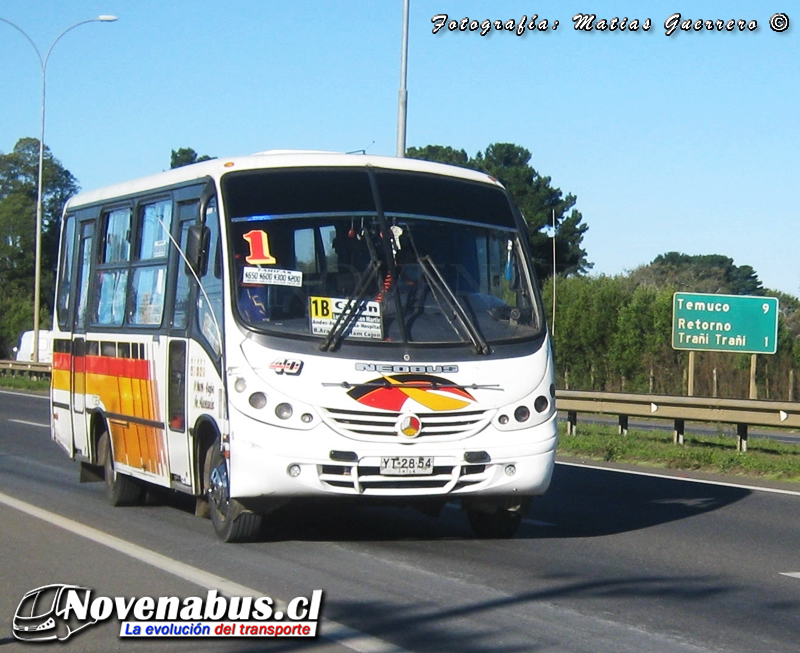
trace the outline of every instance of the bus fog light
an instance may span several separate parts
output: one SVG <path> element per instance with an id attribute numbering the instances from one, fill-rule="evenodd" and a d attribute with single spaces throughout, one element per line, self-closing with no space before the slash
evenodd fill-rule
<path id="1" fill-rule="evenodd" d="M 265 407 L 267 403 L 267 399 L 265 394 L 261 392 L 256 392 L 251 394 L 249 398 L 249 402 L 252 407 L 257 409 L 261 409 Z"/>
<path id="2" fill-rule="evenodd" d="M 534 407 L 537 412 L 540 413 L 544 412 L 548 407 L 549 403 L 548 399 L 544 395 L 540 395 L 542 396 L 537 397 L 534 403 Z"/>
<path id="3" fill-rule="evenodd" d="M 301 473 L 301 468 L 299 464 L 291 464 L 287 469 L 288 475 L 293 478 L 297 478 Z"/>
<path id="4" fill-rule="evenodd" d="M 241 393 L 245 391 L 247 386 L 246 380 L 242 377 L 238 377 L 235 381 L 234 388 L 237 392 Z"/>
<path id="5" fill-rule="evenodd" d="M 304 413 L 301 417 L 301 421 L 304 423 L 310 423 L 313 421 L 313 417 L 314 416 L 309 413 Z"/>
<path id="6" fill-rule="evenodd" d="M 277 406 L 275 410 L 275 414 L 281 419 L 285 420 L 290 419 L 293 413 L 293 410 L 290 404 L 286 403 L 282 403 Z"/>
<path id="7" fill-rule="evenodd" d="M 510 418 L 506 415 L 501 415 L 498 419 L 499 423 L 503 425 L 507 424 Z"/>
<path id="8" fill-rule="evenodd" d="M 510 464 L 506 466 L 504 470 L 506 475 L 510 477 L 511 476 L 515 475 L 516 471 L 516 469 L 515 465 L 511 464 Z"/>
<path id="9" fill-rule="evenodd" d="M 514 414 L 515 419 L 519 422 L 524 422 L 530 417 L 530 413 L 529 409 L 525 406 L 520 406 L 515 409 Z"/>

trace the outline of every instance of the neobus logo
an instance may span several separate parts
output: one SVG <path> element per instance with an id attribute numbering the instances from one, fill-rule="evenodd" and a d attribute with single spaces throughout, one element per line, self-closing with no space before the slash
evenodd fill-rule
<path id="1" fill-rule="evenodd" d="M 355 363 L 355 367 L 357 371 L 377 372 L 383 374 L 400 374 L 404 373 L 427 374 L 458 373 L 459 369 L 458 365 L 442 365 L 402 364 L 359 363 Z"/>

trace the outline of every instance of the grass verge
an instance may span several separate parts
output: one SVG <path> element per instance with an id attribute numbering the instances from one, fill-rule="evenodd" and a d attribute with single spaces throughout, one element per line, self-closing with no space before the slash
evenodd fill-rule
<path id="1" fill-rule="evenodd" d="M 729 436 L 707 436 L 686 434 L 684 446 L 673 445 L 672 434 L 667 432 L 630 429 L 627 435 L 620 435 L 615 426 L 583 425 L 577 435 L 566 435 L 565 427 L 561 424 L 558 452 L 562 454 L 602 461 L 641 464 L 669 469 L 701 471 L 800 483 L 800 445 L 787 444 L 763 438 L 749 438 L 747 452 L 737 452 L 736 439 Z"/>
<path id="2" fill-rule="evenodd" d="M 33 392 L 40 394 L 44 394 L 49 393 L 50 385 L 49 379 L 43 380 L 34 380 L 24 376 L 14 375 L 16 376 L 6 375 L 0 375 L 0 388 Z"/>

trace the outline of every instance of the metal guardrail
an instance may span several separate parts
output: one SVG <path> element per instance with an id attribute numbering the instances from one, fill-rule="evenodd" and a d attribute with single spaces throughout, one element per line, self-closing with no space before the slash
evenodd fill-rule
<path id="1" fill-rule="evenodd" d="M 786 428 L 800 428 L 800 403 L 757 400 L 729 399 L 659 395 L 644 395 L 602 392 L 568 391 L 557 391 L 557 405 L 560 410 L 567 412 L 567 433 L 573 435 L 577 432 L 577 413 L 600 413 L 618 416 L 620 433 L 627 433 L 628 419 L 630 416 L 674 420 L 674 442 L 682 445 L 686 421 L 736 424 L 738 437 L 737 450 L 746 451 L 748 426 L 759 426 Z"/>
<path id="2" fill-rule="evenodd" d="M 26 376 L 32 378 L 49 378 L 51 374 L 51 364 L 42 362 L 38 363 L 12 360 L 0 360 L 0 374 L 14 376 Z"/>

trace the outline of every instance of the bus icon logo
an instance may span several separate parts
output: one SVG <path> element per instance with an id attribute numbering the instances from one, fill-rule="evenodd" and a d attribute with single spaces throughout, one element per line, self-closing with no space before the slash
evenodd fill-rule
<path id="1" fill-rule="evenodd" d="M 32 641 L 65 640 L 74 633 L 87 626 L 96 623 L 96 619 L 90 618 L 80 619 L 68 606 L 86 603 L 92 590 L 80 586 L 60 584 L 53 584 L 37 588 L 26 593 L 20 602 L 13 618 L 13 634 L 19 640 Z"/>

